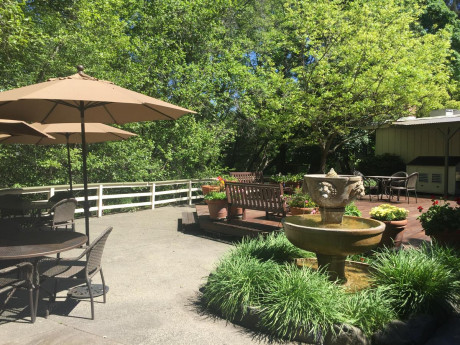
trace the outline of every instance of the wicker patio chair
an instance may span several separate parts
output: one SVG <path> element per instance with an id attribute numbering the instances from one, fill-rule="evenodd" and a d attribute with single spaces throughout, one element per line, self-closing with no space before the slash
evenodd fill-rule
<path id="1" fill-rule="evenodd" d="M 109 227 L 81 253 L 78 257 L 61 259 L 47 259 L 40 262 L 39 265 L 40 278 L 44 280 L 47 279 L 55 279 L 55 284 L 54 291 L 50 301 L 54 303 L 57 293 L 57 285 L 59 280 L 80 280 L 85 281 L 87 287 L 88 287 L 91 304 L 91 319 L 94 319 L 94 300 L 91 288 L 92 278 L 99 272 L 101 276 L 103 295 L 103 302 L 106 303 L 106 295 L 105 282 L 102 270 L 101 261 L 104 248 L 107 239 L 113 228 Z"/>
<path id="2" fill-rule="evenodd" d="M 75 211 L 77 204 L 77 199 L 71 198 L 69 199 L 64 199 L 56 203 L 50 210 L 49 215 L 42 224 L 42 228 L 48 228 L 52 230 L 70 230 L 75 231 L 75 226 L 74 222 L 75 218 Z"/>
<path id="3" fill-rule="evenodd" d="M 399 199 L 401 191 L 405 192 L 407 201 L 409 204 L 409 191 L 413 191 L 415 195 L 416 201 L 417 202 L 416 184 L 417 184 L 419 172 L 415 172 L 411 174 L 403 181 L 405 183 L 402 185 L 394 185 L 392 184 L 390 188 L 390 196 L 393 197 L 393 192 L 397 191 L 398 195 L 397 194 L 397 199 L 399 202 Z"/>
<path id="4" fill-rule="evenodd" d="M 0 269 L 0 294 L 8 292 L 4 302 L 1 308 L 2 313 L 3 312 L 8 302 L 16 291 L 17 289 L 22 288 L 26 288 L 29 293 L 29 306 L 30 310 L 31 322 L 34 323 L 36 317 L 35 313 L 34 300 L 34 286 L 32 281 L 33 277 L 33 265 L 28 262 L 23 262 L 4 268 Z"/>

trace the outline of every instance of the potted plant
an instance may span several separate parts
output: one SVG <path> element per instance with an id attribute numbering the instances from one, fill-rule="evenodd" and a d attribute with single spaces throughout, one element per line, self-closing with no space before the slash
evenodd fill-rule
<path id="1" fill-rule="evenodd" d="M 313 214 L 318 213 L 318 208 L 311 198 L 310 195 L 302 193 L 299 188 L 295 190 L 295 193 L 291 195 L 286 198 L 286 202 L 289 207 L 290 211 L 292 215 L 309 214 Z"/>
<path id="2" fill-rule="evenodd" d="M 204 196 L 211 192 L 219 192 L 224 190 L 224 183 L 225 183 L 223 178 L 219 176 L 220 177 L 218 177 L 214 179 L 209 183 L 201 186 L 202 192 Z"/>
<path id="3" fill-rule="evenodd" d="M 439 243 L 452 246 L 460 249 L 460 198 L 456 198 L 456 205 L 452 206 L 448 201 L 443 199 L 437 200 L 432 196 L 432 204 L 425 213 L 420 205 L 418 209 L 421 214 L 417 219 L 420 220 L 422 226 L 425 231 L 425 234 L 432 237 Z"/>
<path id="4" fill-rule="evenodd" d="M 204 198 L 205 201 L 208 206 L 210 217 L 212 219 L 218 220 L 227 218 L 227 197 L 225 192 L 220 192 L 212 191 L 205 195 Z"/>
<path id="5" fill-rule="evenodd" d="M 382 221 L 387 225 L 382 235 L 381 241 L 379 245 L 381 247 L 389 247 L 393 245 L 393 243 L 395 247 L 400 247 L 402 243 L 403 235 L 408 222 L 407 217 L 409 213 L 407 209 L 398 207 L 388 204 L 382 204 L 378 206 L 371 209 L 370 214 L 371 218 Z"/>

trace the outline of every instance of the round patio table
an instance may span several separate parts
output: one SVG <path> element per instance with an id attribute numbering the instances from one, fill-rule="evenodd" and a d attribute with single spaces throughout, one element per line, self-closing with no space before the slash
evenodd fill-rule
<path id="1" fill-rule="evenodd" d="M 58 253 L 70 250 L 84 245 L 87 241 L 87 236 L 78 232 L 64 231 L 22 231 L 6 229 L 3 226 L 0 230 L 0 260 L 16 260 L 29 259 L 32 263 L 34 267 L 34 283 L 39 287 L 39 274 L 37 267 L 39 260 L 44 256 Z"/>
<path id="2" fill-rule="evenodd" d="M 41 256 L 54 254 L 66 251 L 84 245 L 87 240 L 87 236 L 78 232 L 62 231 L 26 231 L 8 230 L 0 229 L 0 260 L 28 259 Z"/>

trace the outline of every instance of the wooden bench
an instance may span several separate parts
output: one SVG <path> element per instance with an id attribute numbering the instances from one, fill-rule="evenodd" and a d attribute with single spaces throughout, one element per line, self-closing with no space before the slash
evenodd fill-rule
<path id="1" fill-rule="evenodd" d="M 228 205 L 228 212 L 232 206 L 239 208 L 243 208 L 243 221 L 246 217 L 245 209 L 261 210 L 266 212 L 266 218 L 268 219 L 269 212 L 276 214 L 280 214 L 284 217 L 286 214 L 286 205 L 283 196 L 283 188 L 281 184 L 260 184 L 252 183 L 230 182 L 226 182 L 226 190 Z"/>
<path id="2" fill-rule="evenodd" d="M 263 183 L 263 173 L 261 172 L 229 172 L 230 176 L 234 177 L 239 181 L 237 182 L 248 183 Z"/>

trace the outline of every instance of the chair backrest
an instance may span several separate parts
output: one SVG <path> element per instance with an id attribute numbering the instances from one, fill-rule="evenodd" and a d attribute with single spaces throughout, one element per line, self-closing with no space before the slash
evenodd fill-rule
<path id="1" fill-rule="evenodd" d="M 51 208 L 50 212 L 53 212 L 53 228 L 60 225 L 73 224 L 75 217 L 75 211 L 77 204 L 77 200 L 72 198 L 73 199 L 65 199 L 58 202 Z"/>
<path id="2" fill-rule="evenodd" d="M 415 173 L 410 174 L 408 178 L 407 179 L 407 183 L 406 188 L 409 189 L 415 189 L 416 187 L 417 182 L 419 174 L 418 172 L 413 172 Z"/>
<path id="3" fill-rule="evenodd" d="M 106 241 L 113 228 L 109 227 L 97 238 L 90 244 L 86 251 L 87 255 L 86 268 L 86 275 L 90 278 L 101 269 L 101 262 L 102 256 Z"/>
<path id="4" fill-rule="evenodd" d="M 408 177 L 408 176 L 407 172 L 402 171 L 398 171 L 400 172 L 397 172 L 391 175 L 393 177 Z"/>
<path id="5" fill-rule="evenodd" d="M 74 198 L 73 192 L 71 191 L 60 191 L 58 192 L 57 192 L 51 197 L 47 200 L 51 203 L 56 203 L 64 199 L 67 199 Z"/>
<path id="6" fill-rule="evenodd" d="M 263 183 L 263 173 L 261 172 L 231 172 L 228 174 L 232 177 L 234 177 L 239 181 L 237 182 L 250 183 Z"/>

